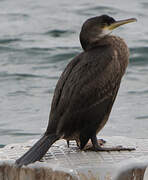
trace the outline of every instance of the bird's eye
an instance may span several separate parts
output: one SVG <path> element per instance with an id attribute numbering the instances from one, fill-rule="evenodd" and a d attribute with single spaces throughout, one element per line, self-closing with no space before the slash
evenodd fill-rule
<path id="1" fill-rule="evenodd" d="M 106 23 L 101 23 L 103 24 L 100 26 L 105 27 L 109 24 Z"/>

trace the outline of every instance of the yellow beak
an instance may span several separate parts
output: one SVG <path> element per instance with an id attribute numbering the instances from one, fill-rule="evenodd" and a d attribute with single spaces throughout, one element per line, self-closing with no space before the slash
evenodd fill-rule
<path id="1" fill-rule="evenodd" d="M 124 20 L 116 21 L 110 25 L 105 27 L 105 29 L 112 30 L 122 25 L 133 22 L 136 22 L 138 20 L 135 18 L 132 18 Z"/>

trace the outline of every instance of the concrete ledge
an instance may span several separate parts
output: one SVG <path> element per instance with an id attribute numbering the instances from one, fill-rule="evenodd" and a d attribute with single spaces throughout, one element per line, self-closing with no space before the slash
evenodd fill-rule
<path id="1" fill-rule="evenodd" d="M 62 140 L 55 143 L 50 149 L 42 160 L 42 162 L 37 162 L 26 167 L 18 168 L 14 165 L 15 160 L 28 150 L 33 143 L 35 143 L 35 139 L 26 143 L 18 144 L 14 144 L 8 145 L 0 149 L 0 180 L 56 180 L 148 180 L 148 176 L 146 174 L 144 175 L 146 167 L 148 166 L 148 139 L 132 139 L 124 137 L 100 137 L 107 141 L 105 146 L 110 147 L 108 146 L 122 145 L 126 147 L 136 147 L 135 151 L 108 152 L 100 152 L 80 151 L 76 146 L 75 142 L 71 142 L 70 147 L 71 148 L 67 148 L 66 142 Z"/>
<path id="2" fill-rule="evenodd" d="M 55 180 L 75 180 L 75 177 L 72 177 L 72 175 L 63 171 L 54 171 L 50 168 L 40 167 L 28 167 L 18 168 L 13 165 L 10 165 L 9 163 L 5 163 L 0 166 L 0 180 L 48 180 L 46 179 Z"/>

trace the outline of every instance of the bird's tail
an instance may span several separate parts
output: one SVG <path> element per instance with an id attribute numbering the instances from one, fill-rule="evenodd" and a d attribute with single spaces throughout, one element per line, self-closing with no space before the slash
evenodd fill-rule
<path id="1" fill-rule="evenodd" d="M 39 161 L 45 154 L 54 142 L 60 138 L 57 135 L 53 134 L 49 135 L 44 135 L 41 139 L 36 142 L 34 146 L 30 148 L 30 150 L 26 152 L 23 156 L 16 160 L 16 162 L 15 162 L 18 167 L 21 167 L 23 165 L 27 165 L 36 161 Z"/>

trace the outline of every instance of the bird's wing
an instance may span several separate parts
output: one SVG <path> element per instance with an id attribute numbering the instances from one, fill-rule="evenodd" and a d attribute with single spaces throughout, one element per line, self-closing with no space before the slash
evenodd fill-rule
<path id="1" fill-rule="evenodd" d="M 90 52 L 85 52 L 81 54 L 70 62 L 61 76 L 57 84 L 54 95 L 51 110 L 49 122 L 48 129 L 55 129 L 58 124 L 63 123 L 64 119 L 63 118 L 66 114 L 66 117 L 70 116 L 70 114 L 82 112 L 86 113 L 88 109 L 92 107 L 96 104 L 102 103 L 103 101 L 112 97 L 117 93 L 116 88 L 120 84 L 121 76 L 120 69 L 120 65 L 115 53 L 111 50 L 108 51 L 107 48 L 101 48 L 89 51 Z M 66 120 L 67 118 L 65 118 L 65 122 Z"/>
<path id="2" fill-rule="evenodd" d="M 67 66 L 61 75 L 56 85 L 56 88 L 55 89 L 53 98 L 51 107 L 51 111 L 54 111 L 57 107 L 60 101 L 60 99 L 64 89 L 65 89 L 65 84 L 67 84 L 68 79 L 71 73 L 75 67 L 79 62 L 80 58 L 79 60 L 79 56 L 78 56 L 74 58 Z"/>

